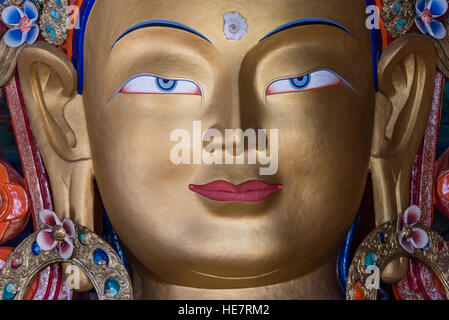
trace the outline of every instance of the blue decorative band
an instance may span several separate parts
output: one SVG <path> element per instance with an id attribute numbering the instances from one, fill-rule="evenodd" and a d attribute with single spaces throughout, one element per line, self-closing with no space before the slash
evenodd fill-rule
<path id="1" fill-rule="evenodd" d="M 343 293 L 346 293 L 346 287 L 349 270 L 350 265 L 351 261 L 351 252 L 352 244 L 357 223 L 359 217 L 357 217 L 354 222 L 350 230 L 341 247 L 337 263 L 337 275 L 340 286 Z"/>

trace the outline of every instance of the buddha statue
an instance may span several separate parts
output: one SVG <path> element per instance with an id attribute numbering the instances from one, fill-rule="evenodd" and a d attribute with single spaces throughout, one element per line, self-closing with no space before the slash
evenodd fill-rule
<path id="1" fill-rule="evenodd" d="M 32 129 L 50 179 L 56 213 L 94 231 L 93 202 L 96 185 L 112 224 L 124 246 L 131 271 L 135 299 L 342 299 L 335 270 L 338 251 L 354 220 L 364 192 L 368 174 L 372 176 L 377 225 L 392 220 L 409 206 L 411 168 L 423 136 L 429 114 L 436 70 L 435 49 L 430 38 L 415 34 L 399 38 L 385 49 L 378 64 L 372 49 L 371 31 L 367 27 L 366 2 L 359 0 L 280 0 L 276 1 L 164 0 L 85 0 L 79 28 L 74 34 L 73 61 L 52 45 L 39 41 L 22 49 L 18 56 L 20 83 Z M 245 147 L 240 153 L 226 147 L 224 141 L 217 139 L 208 148 L 200 135 L 200 149 L 225 155 L 231 160 L 243 155 L 277 152 L 277 169 L 267 175 L 261 175 L 262 163 L 174 163 L 170 157 L 176 142 L 170 139 L 173 132 L 180 129 L 192 136 L 199 121 L 202 129 L 224 134 L 228 129 L 266 133 L 266 146 Z M 396 259 L 384 271 L 385 277 L 397 282 L 405 274 L 407 259 Z M 189 151 L 194 155 L 198 143 L 192 139 Z M 236 137 L 231 144 L 242 143 Z"/>

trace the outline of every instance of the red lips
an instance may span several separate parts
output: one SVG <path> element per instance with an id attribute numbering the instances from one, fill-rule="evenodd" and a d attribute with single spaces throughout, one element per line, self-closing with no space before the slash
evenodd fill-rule
<path id="1" fill-rule="evenodd" d="M 189 185 L 189 189 L 207 198 L 212 200 L 226 202 L 226 201 L 247 202 L 256 202 L 264 200 L 284 187 L 280 184 L 270 184 L 260 180 L 253 180 L 245 182 L 239 185 L 235 185 L 226 181 L 219 180 L 203 185 Z"/>

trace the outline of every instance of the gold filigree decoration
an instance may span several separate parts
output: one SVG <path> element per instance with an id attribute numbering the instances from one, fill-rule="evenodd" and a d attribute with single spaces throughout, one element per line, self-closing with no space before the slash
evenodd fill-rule
<path id="1" fill-rule="evenodd" d="M 42 11 L 39 19 L 39 23 L 41 34 L 45 39 L 49 43 L 58 46 L 64 43 L 68 36 L 68 30 L 70 26 L 69 15 L 69 8 L 67 0 L 49 0 L 44 3 Z"/>
<path id="2" fill-rule="evenodd" d="M 359 247 L 355 254 L 349 270 L 347 286 L 346 287 L 346 299 L 351 300 L 377 300 L 378 289 L 370 287 L 369 277 L 373 277 L 373 271 L 367 268 L 367 256 L 373 253 L 377 259 L 374 263 L 379 270 L 379 275 L 381 275 L 385 267 L 393 260 L 404 256 L 416 258 L 426 264 L 437 276 L 441 281 L 447 297 L 449 297 L 449 251 L 445 240 L 438 234 L 421 225 L 418 226 L 428 233 L 429 243 L 424 249 L 415 249 L 411 255 L 401 247 L 399 243 L 396 231 L 396 221 L 392 221 L 381 225 L 368 235 Z M 410 297 L 415 299 L 420 297 Z"/>
<path id="3" fill-rule="evenodd" d="M 75 225 L 76 234 L 73 240 L 74 250 L 72 257 L 68 260 L 62 260 L 57 249 L 46 251 L 40 250 L 36 240 L 39 232 L 34 233 L 24 240 L 13 252 L 6 261 L 0 277 L 0 299 L 5 300 L 22 300 L 27 293 L 27 289 L 36 275 L 44 268 L 49 265 L 60 262 L 65 262 L 70 263 L 79 267 L 85 272 L 92 282 L 100 300 L 131 300 L 133 297 L 131 280 L 120 258 L 115 252 L 113 248 L 100 237 L 83 226 Z"/>
<path id="4" fill-rule="evenodd" d="M 382 9 L 381 13 L 381 17 L 384 22 L 386 30 L 395 38 L 398 38 L 408 33 L 408 32 L 414 25 L 415 12 L 414 5 L 414 1 L 408 0 L 384 0 Z"/>

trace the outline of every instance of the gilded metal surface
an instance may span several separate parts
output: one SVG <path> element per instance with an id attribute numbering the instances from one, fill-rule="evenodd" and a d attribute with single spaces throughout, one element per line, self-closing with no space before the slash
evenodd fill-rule
<path id="1" fill-rule="evenodd" d="M 439 234 L 428 229 L 423 226 L 418 226 L 426 231 L 429 237 L 429 245 L 423 249 L 415 249 L 413 254 L 407 253 L 399 244 L 396 229 L 396 221 L 392 221 L 381 225 L 368 235 L 359 247 L 355 254 L 349 270 L 348 280 L 346 290 L 346 299 L 355 301 L 354 286 L 358 281 L 360 284 L 360 290 L 364 291 L 365 299 L 370 300 L 377 300 L 378 289 L 372 288 L 366 288 L 367 278 L 372 275 L 372 271 L 367 273 L 366 259 L 367 255 L 371 253 L 376 254 L 378 258 L 375 262 L 376 266 L 380 268 L 380 275 L 389 262 L 395 259 L 406 256 L 418 259 L 430 267 L 440 280 L 445 290 L 447 296 L 449 297 L 449 251 L 446 242 Z M 384 233 L 384 241 L 380 241 L 381 233 Z"/>
<path id="2" fill-rule="evenodd" d="M 69 260 L 63 260 L 60 256 L 58 250 L 54 249 L 49 251 L 40 250 L 40 254 L 36 255 L 31 250 L 33 244 L 36 240 L 38 232 L 31 235 L 22 242 L 13 252 L 6 261 L 0 277 L 0 299 L 3 299 L 2 293 L 7 285 L 13 284 L 14 288 L 15 300 L 19 300 L 23 299 L 31 282 L 38 273 L 45 267 L 54 263 L 63 262 L 70 263 L 79 267 L 83 270 L 92 282 L 100 300 L 128 300 L 133 298 L 131 281 L 127 272 L 120 258 L 115 252 L 112 247 L 101 238 L 84 227 L 77 225 L 75 227 L 76 236 L 73 240 L 74 248 L 74 252 L 72 256 Z M 105 287 L 106 281 L 111 278 L 115 278 L 118 282 L 120 286 L 120 290 L 114 297 L 110 297 Z M 96 249 L 100 249 L 104 251 L 109 259 L 108 267 L 105 263 L 97 264 L 92 257 Z M 86 237 L 81 243 L 78 237 L 80 231 L 84 232 Z M 16 264 L 20 264 L 19 268 Z"/>

